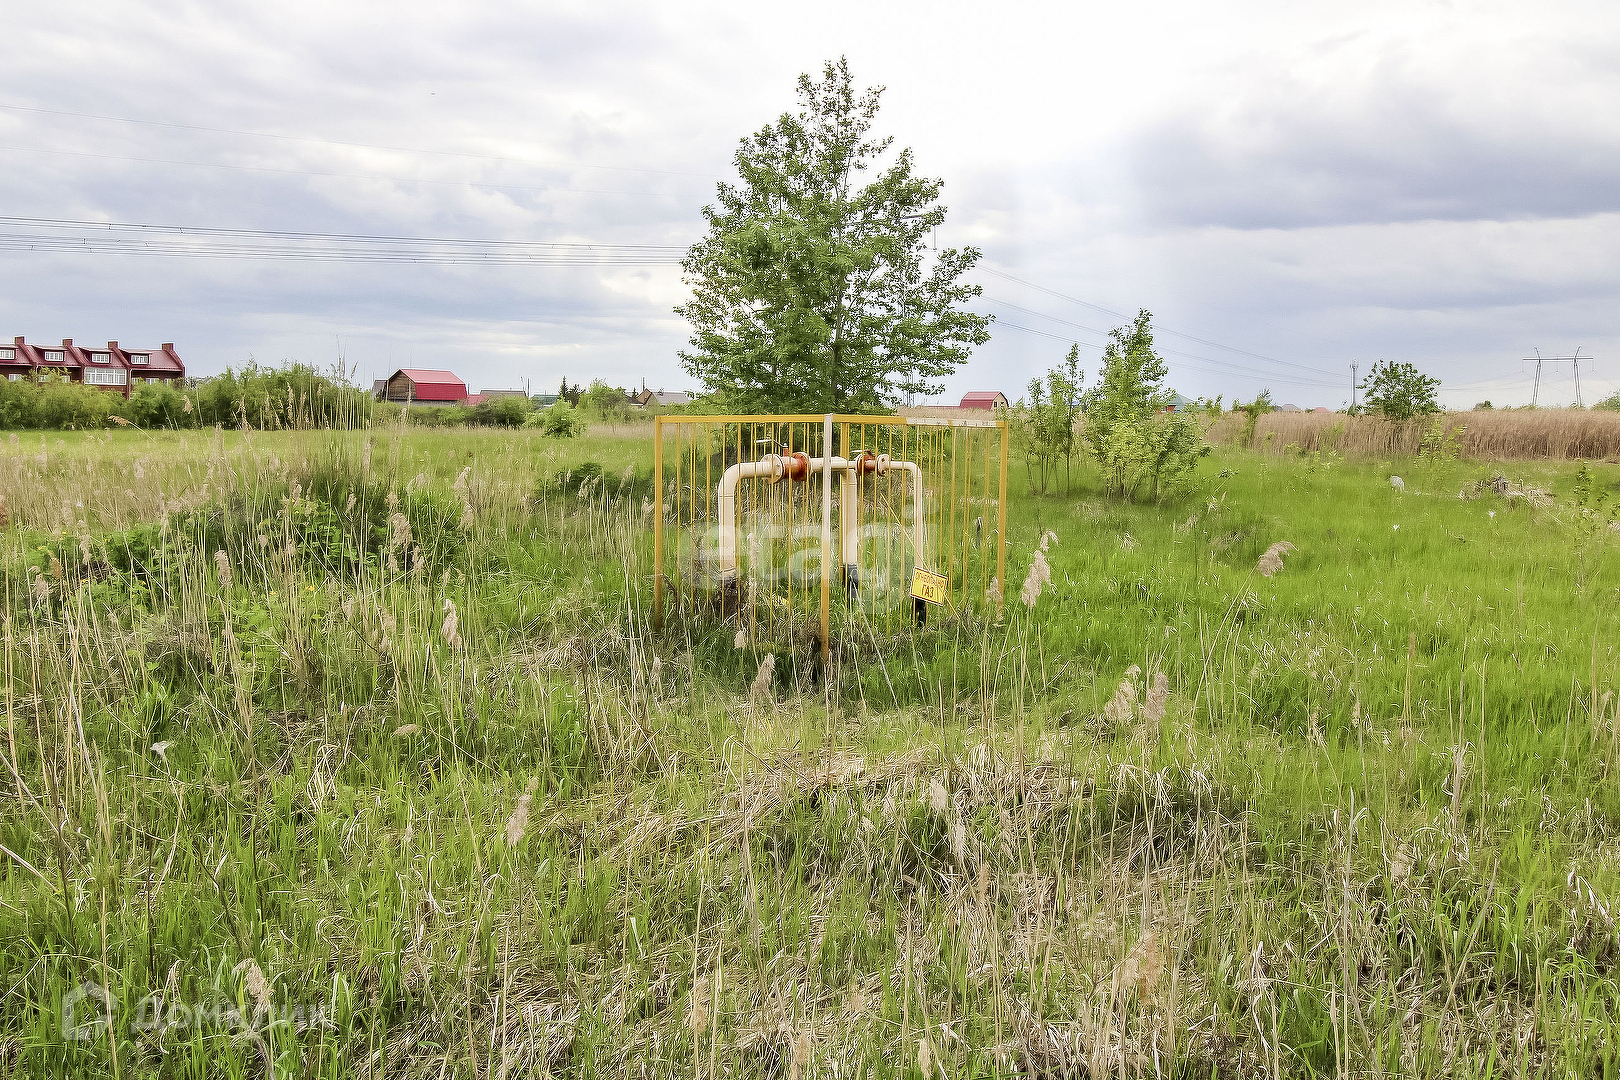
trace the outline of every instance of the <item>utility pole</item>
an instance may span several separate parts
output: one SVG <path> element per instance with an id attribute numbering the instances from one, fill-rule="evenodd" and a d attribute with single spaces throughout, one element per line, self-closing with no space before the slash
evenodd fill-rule
<path id="1" fill-rule="evenodd" d="M 1537 348 L 1535 357 L 1523 358 L 1524 363 L 1535 362 L 1535 372 L 1532 407 L 1538 406 L 1539 400 L 1539 385 L 1543 363 L 1572 363 L 1574 378 L 1576 407 L 1583 407 L 1583 403 L 1580 385 L 1579 366 L 1582 361 L 1590 362 L 1596 358 L 1579 356 L 1582 347 L 1578 347 L 1573 355 L 1567 356 L 1542 357 Z"/>
<path id="2" fill-rule="evenodd" d="M 1359 364 L 1353 360 L 1350 365 L 1352 373 L 1352 415 L 1356 412 L 1358 405 L 1357 397 Z"/>

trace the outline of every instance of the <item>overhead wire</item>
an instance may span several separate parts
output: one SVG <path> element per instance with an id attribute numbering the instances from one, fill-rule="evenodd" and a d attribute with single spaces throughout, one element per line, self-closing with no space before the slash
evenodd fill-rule
<path id="1" fill-rule="evenodd" d="M 1232 374 L 1260 379 L 1273 379 L 1285 385 L 1337 388 L 1343 385 L 1338 381 L 1330 381 L 1320 376 L 1324 373 L 1318 372 L 1318 378 L 1308 379 L 1289 374 L 1264 371 L 1176 349 L 1160 348 L 1161 352 L 1194 362 L 1209 365 L 1220 370 L 1224 374 Z M 1107 336 L 1106 332 L 1026 308 L 986 295 L 985 300 L 1064 325 Z M 994 324 L 1094 349 L 1102 350 L 1104 346 L 1038 330 L 998 318 Z"/>
<path id="2" fill-rule="evenodd" d="M 1162 325 L 1155 327 L 1157 331 L 1242 355 L 1265 362 L 1308 372 L 1321 377 L 1325 373 L 1319 369 L 1250 351 L 1179 331 Z M 1126 320 L 1132 317 L 1115 310 L 1045 287 L 996 269 L 982 266 L 983 272 L 1086 308 Z"/>
<path id="3" fill-rule="evenodd" d="M 0 216 L 0 250 L 228 259 L 275 259 L 299 261 L 514 264 L 666 265 L 680 263 L 686 249 L 679 245 L 619 244 L 279 231 Z"/>

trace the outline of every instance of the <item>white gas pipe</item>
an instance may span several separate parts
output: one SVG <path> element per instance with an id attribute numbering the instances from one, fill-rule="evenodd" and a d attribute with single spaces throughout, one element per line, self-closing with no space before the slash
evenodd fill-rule
<path id="1" fill-rule="evenodd" d="M 924 564 L 925 531 L 921 469 L 913 462 L 890 460 L 887 455 L 858 454 L 853 460 L 836 455 L 830 458 L 811 457 L 798 453 L 786 456 L 769 454 L 753 462 L 741 462 L 726 468 L 718 487 L 718 566 L 723 587 L 734 582 L 738 574 L 736 547 L 736 492 L 741 479 L 766 478 L 774 483 L 783 479 L 804 480 L 829 468 L 840 478 L 841 555 L 847 581 L 855 581 L 859 547 L 858 477 L 863 471 L 885 476 L 892 469 L 910 474 L 913 491 L 913 537 L 917 563 Z"/>

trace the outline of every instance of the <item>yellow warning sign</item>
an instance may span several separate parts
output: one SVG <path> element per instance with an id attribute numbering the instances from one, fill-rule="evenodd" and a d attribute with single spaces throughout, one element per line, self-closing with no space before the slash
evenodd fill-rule
<path id="1" fill-rule="evenodd" d="M 910 591 L 911 596 L 931 604 L 943 605 L 946 600 L 948 585 L 947 578 L 919 566 L 914 568 L 914 573 Z"/>

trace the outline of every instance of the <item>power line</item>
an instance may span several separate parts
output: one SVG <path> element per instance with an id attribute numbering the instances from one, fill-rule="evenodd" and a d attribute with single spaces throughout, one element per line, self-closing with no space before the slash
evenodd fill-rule
<path id="1" fill-rule="evenodd" d="M 1161 348 L 1162 352 L 1188 360 L 1209 365 L 1223 370 L 1224 374 L 1233 374 L 1265 380 L 1276 379 L 1288 385 L 1322 387 L 1336 387 L 1338 384 L 1319 379 L 1305 379 L 1285 373 L 1267 372 L 1175 349 Z M 1063 325 L 1106 336 L 1107 332 L 1033 310 L 985 294 L 984 300 Z M 1084 345 L 1089 348 L 1100 349 L 1105 347 L 1087 342 L 1081 342 L 997 319 L 996 325 L 1004 325 L 1027 332 Z"/>
<path id="2" fill-rule="evenodd" d="M 1260 354 L 1168 328 L 1163 326 L 1157 326 L 1158 331 L 1265 362 L 1308 372 L 1319 377 L 1325 374 L 1322 370 Z M 1131 316 L 1045 287 L 996 269 L 986 267 L 981 269 L 986 273 L 1066 301 L 1118 318 L 1129 320 Z"/>
<path id="3" fill-rule="evenodd" d="M 297 261 L 516 264 L 666 265 L 680 262 L 686 248 L 677 245 L 613 244 L 280 231 L 13 217 L 0 217 L 0 250 L 226 259 L 276 259 Z"/>

